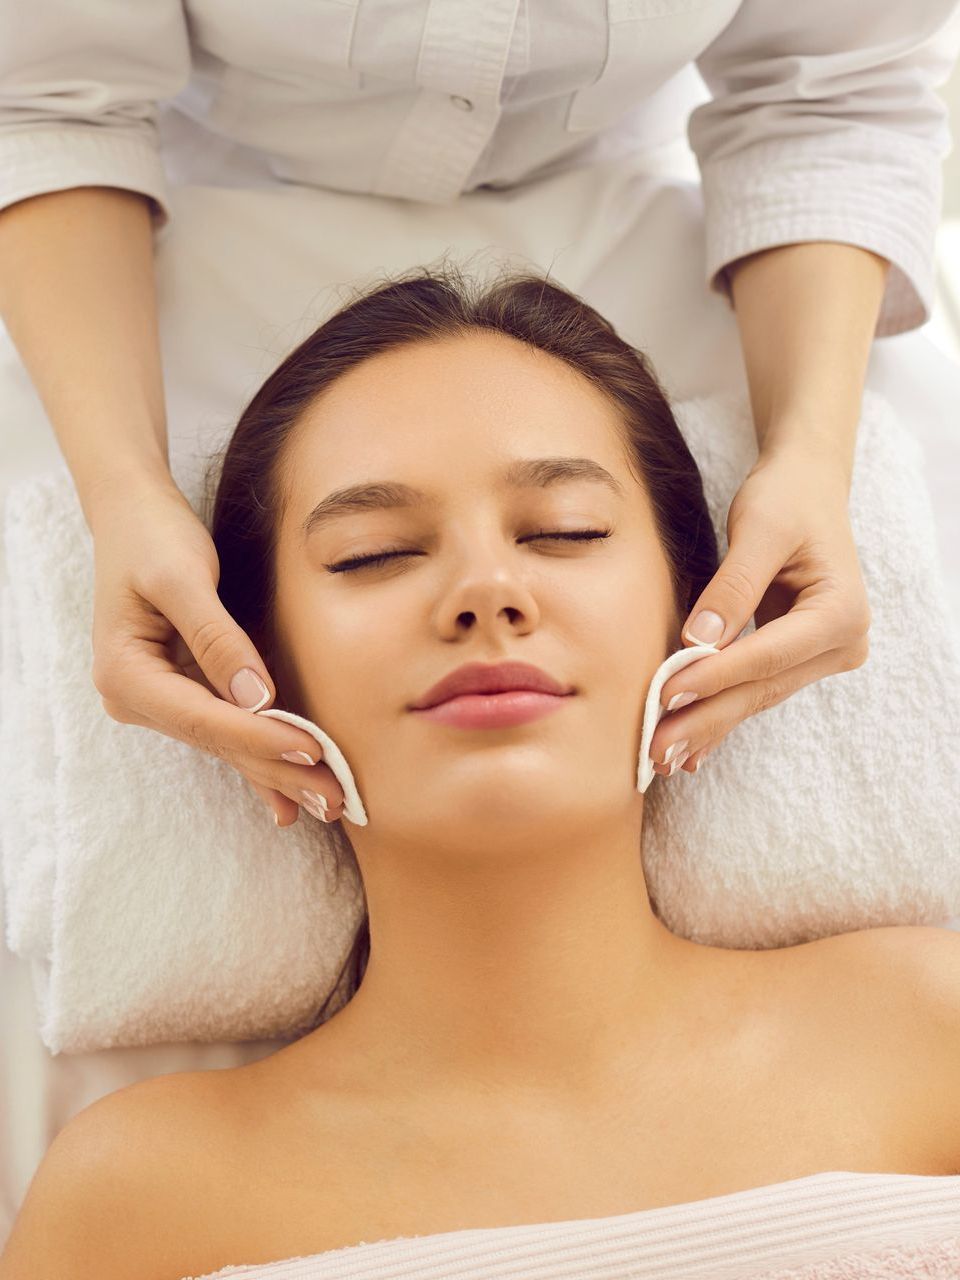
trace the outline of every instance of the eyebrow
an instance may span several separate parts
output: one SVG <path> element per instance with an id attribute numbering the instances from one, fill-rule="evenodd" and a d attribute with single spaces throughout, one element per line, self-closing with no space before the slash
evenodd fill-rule
<path id="1" fill-rule="evenodd" d="M 302 533 L 304 541 L 317 529 L 342 516 L 371 511 L 420 508 L 431 503 L 430 495 L 410 485 L 393 481 L 378 481 L 349 486 L 331 492 L 314 507 L 303 522 Z M 602 484 L 620 497 L 625 497 L 624 487 L 608 470 L 590 458 L 558 456 L 516 460 L 507 467 L 503 475 L 503 484 L 513 488 L 535 487 L 546 488 L 557 484 L 584 480 Z"/>

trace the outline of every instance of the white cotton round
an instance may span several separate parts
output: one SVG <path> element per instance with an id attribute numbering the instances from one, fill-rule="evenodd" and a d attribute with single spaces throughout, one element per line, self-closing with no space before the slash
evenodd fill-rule
<path id="1" fill-rule="evenodd" d="M 331 769 L 344 791 L 344 811 L 342 817 L 359 826 L 367 825 L 368 819 L 357 789 L 353 774 L 341 750 L 329 735 L 308 719 L 292 712 L 273 708 L 267 708 L 254 713 L 283 721 L 300 728 L 311 734 L 323 749 L 323 761 Z"/>
<path id="2" fill-rule="evenodd" d="M 637 791 L 644 793 L 655 775 L 653 761 L 650 756 L 650 744 L 658 722 L 668 710 L 660 704 L 660 693 L 665 682 L 673 673 L 708 655 L 721 652 L 715 644 L 698 643 L 681 649 L 671 655 L 659 666 L 652 679 L 645 703 L 643 725 L 637 775 Z"/>

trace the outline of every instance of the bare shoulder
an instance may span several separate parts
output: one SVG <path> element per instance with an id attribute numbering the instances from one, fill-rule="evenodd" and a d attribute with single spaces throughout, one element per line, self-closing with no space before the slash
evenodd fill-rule
<path id="1" fill-rule="evenodd" d="M 216 1109 L 225 1092 L 206 1078 L 220 1072 L 187 1072 L 160 1076 L 114 1091 L 83 1109 L 62 1128 L 51 1143 L 31 1181 L 0 1260 L 0 1280 L 31 1280 L 40 1275 L 58 1276 L 58 1280 L 116 1280 L 136 1274 L 142 1280 L 170 1280 L 178 1275 L 176 1258 L 167 1251 L 176 1247 L 177 1226 L 186 1219 L 194 1159 L 211 1125 L 210 1105 Z"/>
<path id="2" fill-rule="evenodd" d="M 917 1033 L 927 1030 L 939 1037 L 953 1032 L 960 1037 L 960 932 L 936 926 L 889 926 L 856 931 L 821 940 L 814 945 L 821 949 L 823 962 L 830 966 L 835 977 L 853 979 L 864 1006 L 875 1005 L 892 1018 L 891 1000 L 896 1000 L 899 1017 L 913 1017 Z"/>
<path id="3" fill-rule="evenodd" d="M 921 984 L 922 994 L 933 998 L 935 1004 L 940 997 L 950 1002 L 960 995 L 960 932 L 937 926 L 889 926 L 860 930 L 823 941 L 845 944 L 854 953 L 859 953 L 863 963 L 883 969 L 893 966 L 901 976 Z"/>
<path id="4" fill-rule="evenodd" d="M 942 1163 L 941 1173 L 960 1174 L 960 932 L 936 926 L 888 926 L 850 932 L 810 944 L 809 960 L 818 982 L 807 981 L 806 989 L 812 998 L 822 1000 L 824 991 L 834 994 L 826 1003 L 836 1018 L 838 1036 L 844 1033 L 839 1021 L 844 1018 L 850 1034 L 858 1039 L 861 1063 L 866 1055 L 875 1064 L 893 1105 L 902 1100 L 904 1113 L 916 1120 L 918 1139 L 925 1142 L 933 1160 Z M 807 947 L 796 948 L 799 957 Z"/>
<path id="5" fill-rule="evenodd" d="M 936 926 L 884 926 L 848 932 L 781 949 L 750 954 L 768 956 L 795 970 L 805 982 L 812 984 L 816 976 L 829 983 L 838 992 L 848 986 L 847 978 L 860 983 L 859 993 L 865 1004 L 874 998 L 882 1002 L 889 998 L 891 982 L 912 991 L 935 1012 L 938 1006 L 947 1015 L 960 998 L 960 932 Z"/>

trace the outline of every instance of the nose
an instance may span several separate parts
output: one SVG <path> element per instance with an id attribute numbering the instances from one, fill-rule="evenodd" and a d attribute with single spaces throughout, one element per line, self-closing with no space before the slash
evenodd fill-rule
<path id="1" fill-rule="evenodd" d="M 535 595 L 517 571 L 492 555 L 482 562 L 474 561 L 469 569 L 456 577 L 450 584 L 438 606 L 438 627 L 446 637 L 453 638 L 477 629 L 494 634 L 506 628 L 512 632 L 523 634 L 535 628 L 540 620 L 540 612 Z"/>

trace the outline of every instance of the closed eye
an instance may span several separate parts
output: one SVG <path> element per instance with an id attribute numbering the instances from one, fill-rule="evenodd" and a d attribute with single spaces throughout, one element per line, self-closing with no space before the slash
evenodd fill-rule
<path id="1" fill-rule="evenodd" d="M 363 557 L 356 557 L 323 566 L 332 573 L 345 573 L 378 566 L 390 560 L 422 553 L 403 550 L 394 550 Z M 520 541 L 557 540 L 594 541 L 603 540 L 611 535 L 612 530 L 601 530 L 587 529 L 571 531 L 542 531 Z"/>

